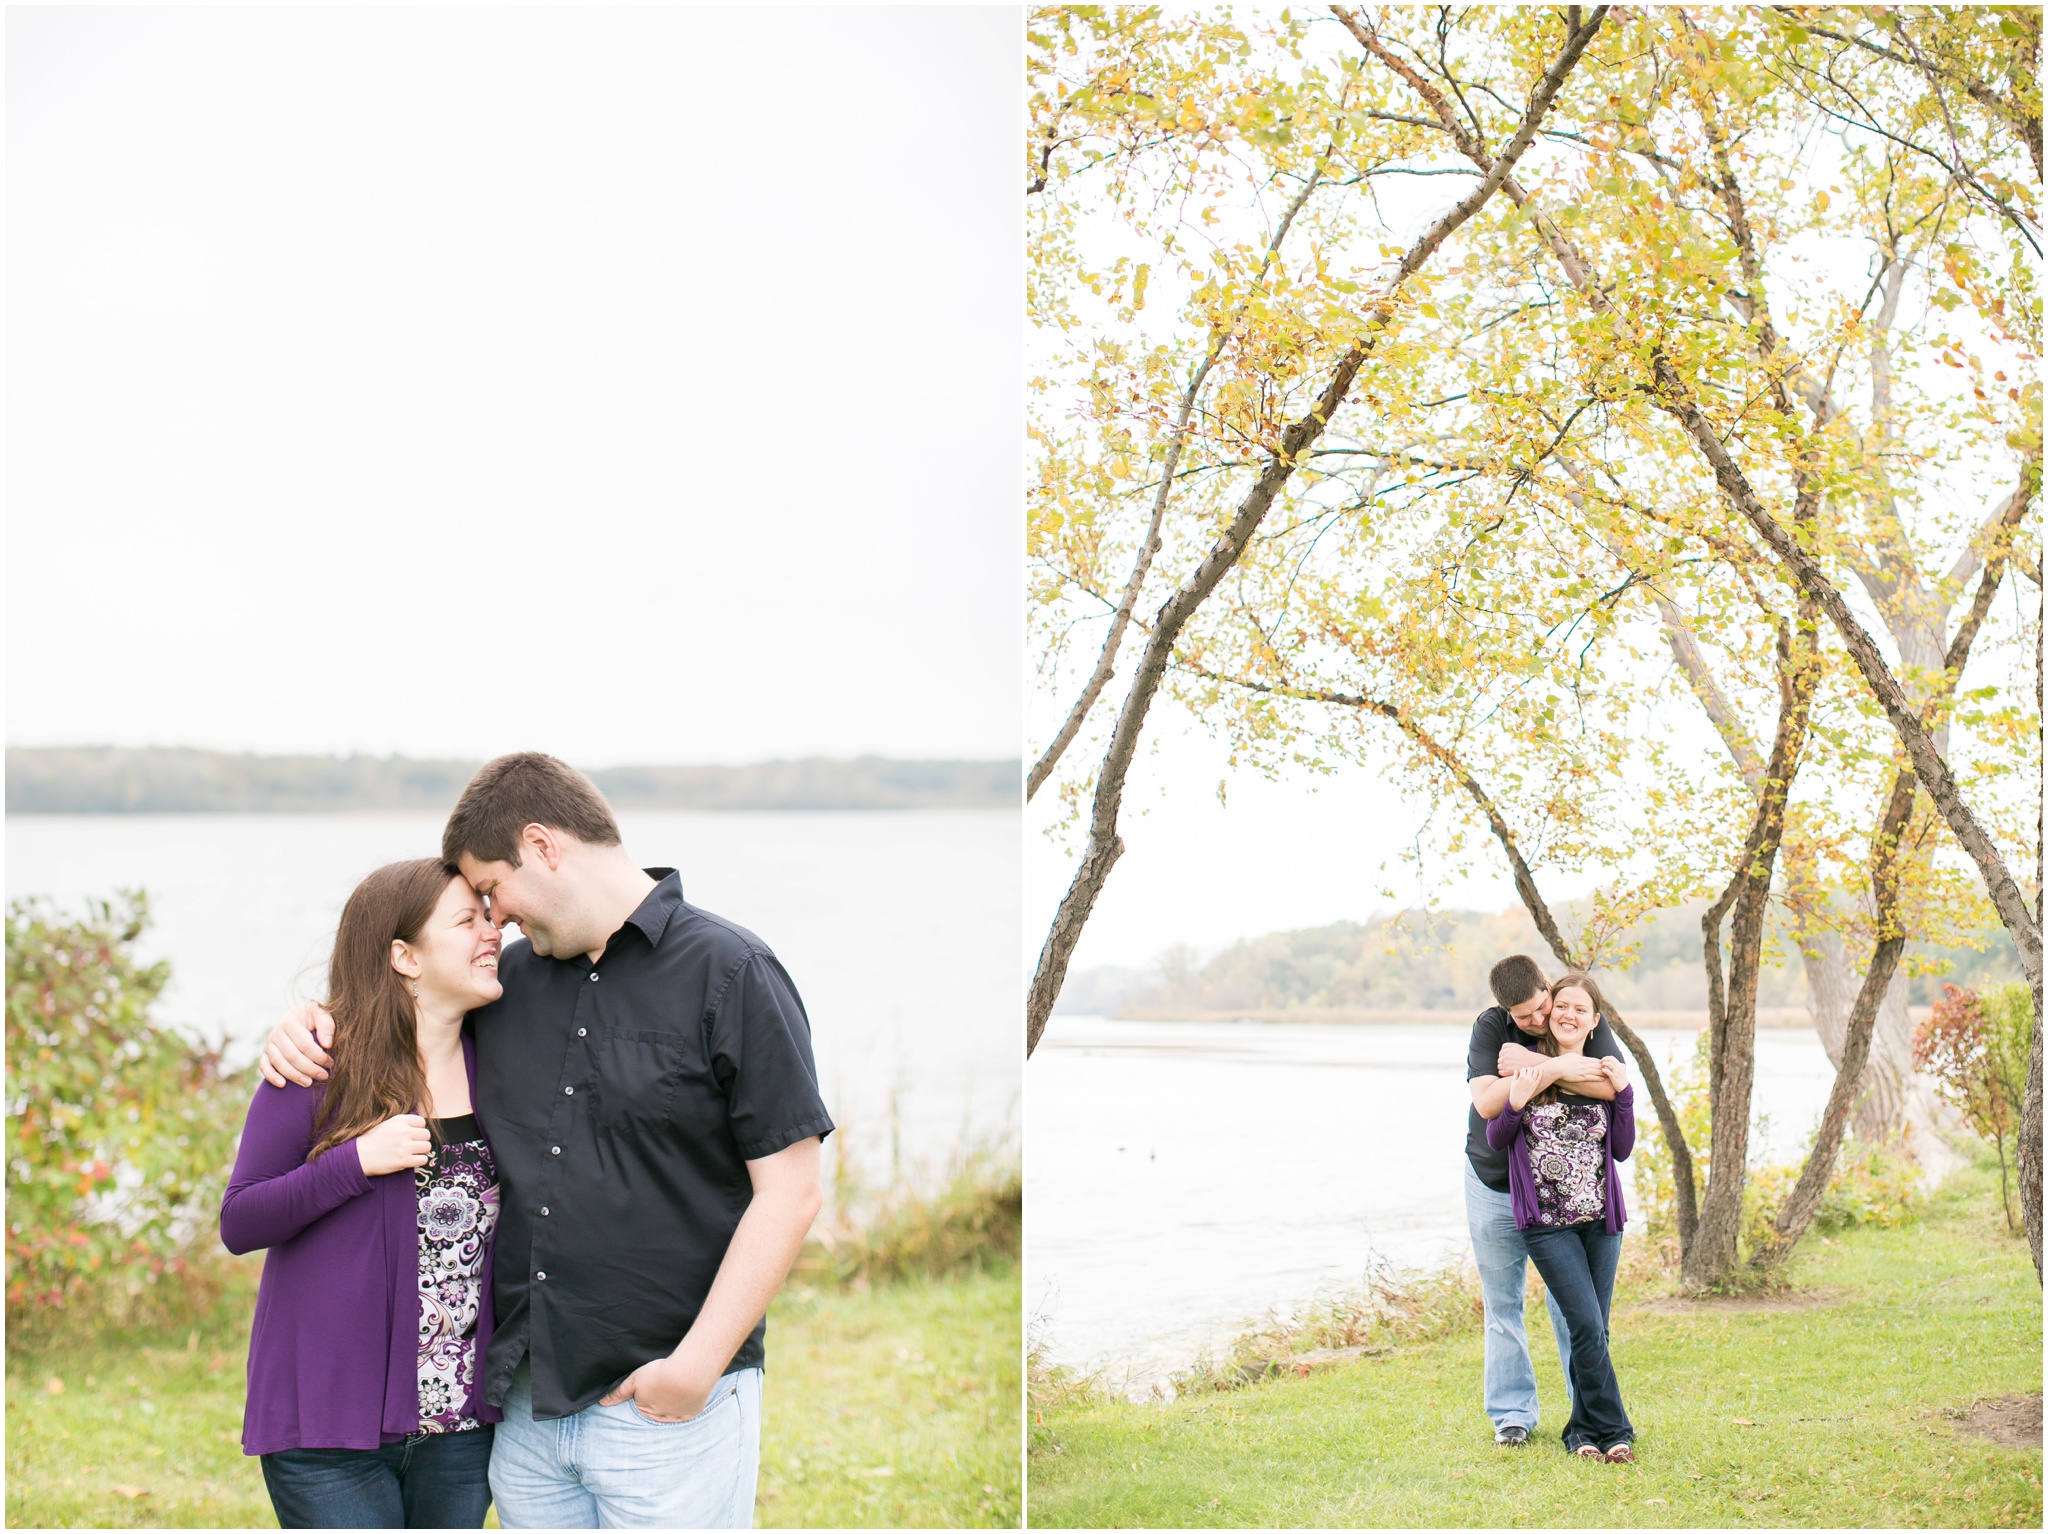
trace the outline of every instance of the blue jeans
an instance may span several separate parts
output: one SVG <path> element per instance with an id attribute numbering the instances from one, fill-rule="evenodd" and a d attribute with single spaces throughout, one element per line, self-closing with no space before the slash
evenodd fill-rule
<path id="1" fill-rule="evenodd" d="M 1468 1161 L 1465 1166 L 1465 1195 L 1469 1233 L 1481 1281 L 1484 1310 L 1484 1408 L 1498 1430 L 1513 1425 L 1533 1431 L 1539 1419 L 1537 1389 L 1523 1319 L 1528 1247 L 1514 1220 L 1509 1194 L 1494 1191 L 1480 1180 Z M 1566 1317 L 1554 1292 L 1545 1297 L 1568 1391 L 1572 1382 L 1571 1348 Z"/>
<path id="2" fill-rule="evenodd" d="M 539 1422 L 533 1418 L 530 1362 L 523 1361 L 513 1379 L 490 1468 L 491 1487 L 503 1528 L 750 1528 L 753 1524 L 760 1441 L 760 1408 L 763 1372 L 759 1367 L 729 1372 L 718 1381 L 703 1412 L 683 1423 L 660 1423 L 645 1416 L 631 1399 L 614 1406 L 595 1404 L 572 1416 Z"/>
<path id="3" fill-rule="evenodd" d="M 1624 1409 L 1609 1349 L 1609 1317 L 1613 1284 L 1622 1242 L 1621 1233 L 1608 1233 L 1603 1219 L 1557 1228 L 1534 1227 L 1524 1232 L 1530 1254 L 1551 1294 L 1564 1311 L 1570 1336 L 1572 1367 L 1572 1412 L 1563 1435 L 1567 1450 L 1589 1443 L 1603 1449 L 1634 1440 L 1634 1430 Z"/>
<path id="4" fill-rule="evenodd" d="M 457 1433 L 420 1433 L 374 1450 L 307 1448 L 278 1451 L 260 1456 L 263 1476 L 281 1528 L 481 1528 L 491 1500 L 488 1478 L 495 1429 L 489 1425 Z"/>

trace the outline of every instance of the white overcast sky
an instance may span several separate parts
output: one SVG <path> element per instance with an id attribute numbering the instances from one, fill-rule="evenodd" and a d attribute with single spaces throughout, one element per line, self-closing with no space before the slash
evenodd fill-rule
<path id="1" fill-rule="evenodd" d="M 1014 165 L 1021 22 L 1013 8 L 1009 9 L 10 8 L 6 22 L 7 732 L 11 743 L 189 744 L 232 749 L 477 755 L 541 747 L 586 765 L 826 754 L 1011 756 L 1018 752 L 1021 215 Z"/>

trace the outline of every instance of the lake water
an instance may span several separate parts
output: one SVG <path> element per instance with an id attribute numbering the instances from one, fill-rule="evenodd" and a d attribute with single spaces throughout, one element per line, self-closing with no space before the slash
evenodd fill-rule
<path id="1" fill-rule="evenodd" d="M 645 865 L 679 867 L 687 899 L 753 930 L 777 951 L 804 996 L 826 1099 L 863 1169 L 881 1179 L 899 1162 L 907 1172 L 936 1169 L 961 1144 L 1016 1142 L 1022 1036 L 1015 954 L 1020 918 L 1019 817 L 1008 810 L 840 813 L 636 812 L 619 816 L 626 844 Z M 319 995 L 339 908 L 360 877 L 381 863 L 438 851 L 441 815 L 367 813 L 338 815 L 15 816 L 7 818 L 7 897 L 47 895 L 75 909 L 83 897 L 135 886 L 149 891 L 155 922 L 142 944 L 146 957 L 170 959 L 173 976 L 160 1015 L 212 1040 L 225 1040 L 232 1062 L 247 1062 L 280 1014 L 296 1001 Z"/>
<path id="2" fill-rule="evenodd" d="M 1149 1385 L 1273 1309 L 1289 1310 L 1323 1290 L 1356 1286 L 1373 1264 L 1431 1267 L 1468 1250 L 1462 1188 L 1467 1096 L 1463 1065 L 1468 1029 L 1453 1024 L 1291 1025 L 1126 1022 L 1056 1015 L 1030 1063 L 1025 1159 L 1028 1193 L 1026 1289 L 1033 1331 L 1053 1359 Z M 1760 1157 L 1789 1157 L 1818 1120 L 1834 1076 L 1815 1032 L 1776 1028 L 1759 1033 L 1756 1108 L 1770 1118 Z M 1663 1072 L 1692 1057 L 1696 1032 L 1644 1031 Z M 1656 1133 L 1645 1093 L 1643 1123 Z"/>

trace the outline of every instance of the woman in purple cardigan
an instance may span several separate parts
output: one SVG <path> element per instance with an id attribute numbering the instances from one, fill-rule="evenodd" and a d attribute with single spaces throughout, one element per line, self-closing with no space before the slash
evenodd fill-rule
<path id="1" fill-rule="evenodd" d="M 1490 1146 L 1509 1151 L 1510 1204 L 1532 1259 L 1566 1318 L 1571 1346 L 1572 1413 L 1563 1433 L 1565 1448 L 1583 1458 L 1631 1462 L 1634 1430 L 1624 1408 L 1609 1349 L 1608 1323 L 1613 1285 L 1626 1217 L 1616 1164 L 1631 1154 L 1635 1138 L 1632 1086 L 1621 1061 L 1603 1057 L 1600 1068 L 1616 1090 L 1611 1104 L 1594 1100 L 1561 1101 L 1557 1085 L 1544 1086 L 1542 1068 L 1525 1068 L 1512 1076 L 1507 1105 L 1486 1127 Z M 1573 972 L 1552 983 L 1548 1028 L 1538 1047 L 1547 1055 L 1581 1054 L 1605 1005 L 1591 978 Z"/>
<path id="2" fill-rule="evenodd" d="M 491 1331 L 491 1247 L 499 1210 L 495 1164 L 473 1107 L 474 1044 L 463 1032 L 464 1014 L 497 998 L 499 934 L 470 885 L 436 858 L 378 868 L 353 892 L 342 913 L 330 966 L 327 1008 L 337 1022 L 331 1078 L 317 1088 L 258 1086 L 220 1213 L 223 1243 L 236 1253 L 268 1248 L 251 1336 L 243 1446 L 261 1465 L 282 1528 L 480 1528 L 489 1506 L 488 1469 L 496 1412 L 481 1398 L 481 1362 Z"/>

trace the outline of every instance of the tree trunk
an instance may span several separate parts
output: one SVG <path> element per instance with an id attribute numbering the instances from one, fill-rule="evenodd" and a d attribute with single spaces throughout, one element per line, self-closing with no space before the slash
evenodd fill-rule
<path id="1" fill-rule="evenodd" d="M 1796 626 L 1779 639 L 1781 705 L 1763 792 L 1730 892 L 1734 896 L 1725 998 L 1719 967 L 1718 923 L 1729 899 L 1725 894 L 1703 921 L 1704 957 L 1709 969 L 1710 1030 L 1709 1086 L 1712 1105 L 1709 1176 L 1695 1240 L 1682 1256 L 1681 1277 L 1688 1288 L 1703 1289 L 1724 1281 L 1737 1266 L 1754 1081 L 1756 1006 L 1766 918 L 1777 853 L 1783 837 L 1790 786 L 1801 762 L 1818 668 L 1817 615 L 1811 602 L 1801 599 Z M 1802 474 L 1795 516 L 1803 519 L 1810 511 L 1816 494 Z"/>
<path id="2" fill-rule="evenodd" d="M 1906 939 L 1898 924 L 1900 841 L 1912 817 L 1917 787 L 1910 771 L 1896 771 L 1883 816 L 1873 838 L 1871 876 L 1872 903 L 1878 941 L 1851 1010 L 1835 1082 L 1804 1168 L 1765 1245 L 1752 1255 L 1752 1266 L 1763 1271 L 1782 1265 L 1805 1232 L 1830 1181 L 1852 1106 L 1858 1098 L 1880 1011 L 1893 986 Z"/>
<path id="3" fill-rule="evenodd" d="M 1907 1003 L 1908 981 L 1896 968 L 1877 1012 L 1862 1089 L 1850 1122 L 1857 1138 L 1872 1144 L 1903 1129 L 1926 1186 L 1932 1188 L 1968 1161 L 1952 1143 L 1959 1127 L 1955 1112 L 1942 1102 L 1928 1077 L 1912 1065 L 1913 1024 Z M 1809 928 L 1795 910 L 1795 934 L 1808 984 L 1808 1007 L 1826 1053 L 1838 1071 L 1842 1068 L 1850 1015 L 1859 986 L 1848 961 L 1844 939 L 1838 930 Z"/>
<path id="4" fill-rule="evenodd" d="M 2043 1085 L 2042 982 L 2037 974 L 2033 982 L 2034 1018 L 2019 1133 L 2018 1151 L 2020 1196 L 2031 1255 L 2037 1270 L 2037 1279 L 2042 1276 L 2042 1095 Z"/>
<path id="5" fill-rule="evenodd" d="M 2038 965 L 2031 979 L 2034 1018 L 2022 1108 L 2018 1149 L 2020 1196 L 2031 1254 L 2039 1280 L 2042 1276 L 2043 1030 L 2043 984 Z M 2037 565 L 2037 641 L 2036 664 L 2037 750 L 2041 739 L 2039 722 L 2043 714 L 2043 639 L 2048 636 L 2048 588 L 2039 587 Z M 2044 858 L 2048 853 L 2048 801 L 2037 802 L 2036 920 L 2048 900 L 2048 888 L 2044 888 Z"/>
<path id="6" fill-rule="evenodd" d="M 1752 1256 L 1752 1266 L 1764 1270 L 1780 1267 L 1806 1231 L 1831 1179 L 1852 1106 L 1858 1094 L 1884 992 L 1891 987 L 1905 939 L 1893 935 L 1878 944 L 1849 1019 L 1842 1058 L 1818 1131 L 1798 1182 L 1776 1222 L 1771 1241 Z"/>

